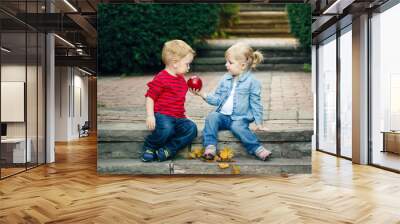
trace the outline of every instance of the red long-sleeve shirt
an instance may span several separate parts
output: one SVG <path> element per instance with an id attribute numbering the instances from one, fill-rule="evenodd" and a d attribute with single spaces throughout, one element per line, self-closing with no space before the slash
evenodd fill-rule
<path id="1" fill-rule="evenodd" d="M 154 77 L 152 81 L 148 82 L 147 85 L 149 88 L 145 95 L 147 97 L 151 97 L 154 101 L 154 112 L 158 112 L 162 114 L 178 118 L 185 118 L 185 110 L 184 106 L 186 94 L 188 90 L 188 87 L 185 79 L 183 75 L 177 75 L 176 77 L 170 74 L 165 70 L 163 70 Z"/>

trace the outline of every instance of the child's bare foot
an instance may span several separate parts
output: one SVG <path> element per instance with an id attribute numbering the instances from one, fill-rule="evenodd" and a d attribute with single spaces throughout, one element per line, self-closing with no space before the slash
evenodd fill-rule
<path id="1" fill-rule="evenodd" d="M 262 146 L 258 148 L 255 153 L 257 157 L 261 160 L 265 161 L 271 154 L 271 152 L 263 147 Z"/>
<path id="2" fill-rule="evenodd" d="M 214 158 L 216 154 L 216 146 L 212 145 L 208 145 L 205 150 L 205 151 L 202 156 L 204 156 L 202 157 L 208 160 L 210 160 L 214 159 Z"/>

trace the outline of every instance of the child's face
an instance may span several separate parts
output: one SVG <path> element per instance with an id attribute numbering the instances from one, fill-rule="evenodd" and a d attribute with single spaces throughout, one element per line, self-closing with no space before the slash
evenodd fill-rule
<path id="1" fill-rule="evenodd" d="M 225 65 L 228 71 L 234 76 L 240 75 L 244 70 L 246 65 L 244 64 L 246 63 L 242 63 L 236 60 L 231 57 L 228 56 L 226 59 L 226 63 Z"/>
<path id="2" fill-rule="evenodd" d="M 174 66 L 175 69 L 177 74 L 184 74 L 188 72 L 189 72 L 191 62 L 193 61 L 194 56 L 192 54 L 188 54 L 183 58 L 175 63 Z"/>

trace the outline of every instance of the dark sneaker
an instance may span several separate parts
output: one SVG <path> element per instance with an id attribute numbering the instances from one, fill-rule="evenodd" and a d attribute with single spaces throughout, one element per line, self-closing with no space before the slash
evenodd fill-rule
<path id="1" fill-rule="evenodd" d="M 141 158 L 143 162 L 150 162 L 156 160 L 156 155 L 155 150 L 148 149 L 144 151 L 142 155 L 142 158 Z"/>
<path id="2" fill-rule="evenodd" d="M 156 155 L 158 159 L 159 162 L 165 161 L 169 159 L 171 157 L 171 153 L 170 150 L 169 150 L 165 148 L 161 148 L 156 151 Z"/>

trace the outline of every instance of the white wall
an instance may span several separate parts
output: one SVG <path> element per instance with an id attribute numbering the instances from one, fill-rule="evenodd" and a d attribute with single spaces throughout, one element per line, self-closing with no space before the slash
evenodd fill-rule
<path id="1" fill-rule="evenodd" d="M 68 110 L 69 106 L 68 102 L 69 98 L 68 94 L 68 90 L 70 82 L 70 77 L 68 74 L 68 67 L 56 67 L 55 70 L 55 141 L 68 141 L 68 133 L 69 129 L 68 120 L 69 115 Z"/>
<path id="2" fill-rule="evenodd" d="M 1 67 L 1 80 L 4 81 L 20 81 L 25 82 L 25 73 L 26 75 L 25 67 L 25 63 L 24 65 L 12 64 L 4 65 L 4 63 Z M 25 135 L 25 122 L 8 122 L 7 125 L 7 136 L 10 137 L 24 137 Z M 1 108 L 1 110 L 7 110 L 7 108 Z"/>
<path id="3" fill-rule="evenodd" d="M 88 119 L 88 78 L 81 72 L 78 69 L 70 67 L 56 67 L 56 89 L 55 100 L 56 132 L 55 141 L 67 141 L 79 138 L 78 128 L 78 124 L 83 125 Z"/>
<path id="4" fill-rule="evenodd" d="M 44 153 L 45 148 L 44 135 L 45 134 L 44 127 L 45 123 L 44 116 L 44 88 L 42 68 L 40 67 L 29 65 L 13 63 L 5 63 L 1 65 L 2 82 L 24 82 L 26 85 L 26 108 L 25 106 L 25 102 L 22 102 L 23 106 L 18 109 L 23 117 L 26 111 L 26 120 L 19 122 L 7 122 L 7 138 L 24 138 L 25 134 L 29 140 L 32 158 L 34 158 L 30 161 L 36 162 L 37 157 L 39 159 L 38 163 L 44 163 Z M 1 110 L 6 113 L 17 113 L 10 107 L 2 107 Z M 2 98 L 8 98 L 7 95 L 2 95 Z M 20 90 L 20 94 L 24 94 L 24 90 Z M 25 80 L 27 77 L 27 83 Z"/>

